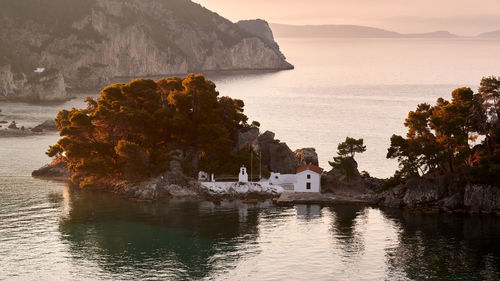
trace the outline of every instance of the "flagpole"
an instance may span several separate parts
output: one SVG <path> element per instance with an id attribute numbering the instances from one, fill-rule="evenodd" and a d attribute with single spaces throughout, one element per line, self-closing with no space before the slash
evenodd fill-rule
<path id="1" fill-rule="evenodd" d="M 259 181 L 262 180 L 261 169 L 261 153 L 259 150 Z"/>
<path id="2" fill-rule="evenodd" d="M 251 162 L 250 169 L 251 171 L 250 182 L 253 182 L 253 151 L 251 151 Z"/>

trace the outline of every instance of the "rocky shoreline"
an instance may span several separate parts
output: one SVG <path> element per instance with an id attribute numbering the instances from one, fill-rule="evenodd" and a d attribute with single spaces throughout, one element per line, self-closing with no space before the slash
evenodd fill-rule
<path id="1" fill-rule="evenodd" d="M 4 121 L 0 120 L 0 137 L 23 137 L 37 135 L 41 135 L 48 132 L 57 132 L 58 130 L 54 120 L 47 120 L 36 126 L 32 128 L 28 127 L 21 126 L 16 123 L 16 121 L 10 121 L 12 122 Z"/>
<path id="2" fill-rule="evenodd" d="M 163 175 L 150 180 L 136 184 L 117 183 L 111 184 L 104 190 L 130 200 L 151 202 L 166 198 L 177 198 L 188 197 L 217 202 L 224 200 L 240 200 L 259 201 L 272 199 L 276 205 L 315 204 L 327 205 L 336 204 L 360 204 L 409 210 L 418 212 L 433 213 L 463 213 L 500 215 L 500 188 L 492 186 L 464 183 L 451 176 L 443 176 L 436 178 L 421 178 L 410 180 L 405 184 L 399 185 L 384 191 L 379 190 L 384 180 L 371 177 L 361 177 L 346 183 L 343 178 L 333 170 L 323 175 L 324 185 L 323 189 L 324 193 L 313 193 L 273 192 L 254 191 L 242 192 L 233 188 L 226 192 L 217 192 L 198 181 L 185 176 L 181 171 L 174 168 Z M 61 180 L 69 180 L 71 175 L 64 162 L 57 160 L 33 172 L 33 176 L 39 178 Z"/>
<path id="3" fill-rule="evenodd" d="M 243 188 L 232 188 L 222 191 L 186 176 L 178 169 L 179 165 L 172 165 L 173 169 L 167 172 L 162 175 L 146 181 L 138 183 L 114 182 L 110 182 L 97 190 L 115 194 L 122 198 L 140 202 L 151 202 L 160 200 L 166 198 L 181 198 L 186 197 L 218 202 L 224 200 L 253 200 L 260 201 L 275 198 L 281 194 L 272 189 L 258 188 L 259 184 L 246 184 L 246 190 Z M 44 166 L 32 172 L 33 177 L 42 179 L 66 181 L 70 182 L 71 178 L 71 172 L 69 171 L 65 162 L 56 159 L 51 163 Z"/>

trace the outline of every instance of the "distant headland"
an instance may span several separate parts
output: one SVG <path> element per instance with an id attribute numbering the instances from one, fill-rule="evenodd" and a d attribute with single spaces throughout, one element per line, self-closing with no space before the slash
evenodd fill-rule
<path id="1" fill-rule="evenodd" d="M 26 101 L 30 102 L 67 100 L 70 96 L 69 92 L 99 89 L 109 84 L 114 77 L 148 77 L 211 71 L 240 70 L 277 70 L 293 68 L 279 49 L 267 22 L 259 19 L 234 23 L 192 1 L 178 0 L 167 1 L 155 0 L 148 1 L 94 0 L 89 1 L 67 0 L 56 0 L 45 2 L 20 0 L 4 2 L 0 11 L 0 42 L 0 100 Z"/>
<path id="2" fill-rule="evenodd" d="M 455 38 L 464 37 L 445 30 L 417 33 L 401 33 L 374 27 L 355 25 L 293 25 L 274 23 L 269 23 L 274 33 L 275 37 L 284 38 Z M 477 38 L 500 38 L 500 30 L 490 32 L 482 33 L 474 37 Z"/>

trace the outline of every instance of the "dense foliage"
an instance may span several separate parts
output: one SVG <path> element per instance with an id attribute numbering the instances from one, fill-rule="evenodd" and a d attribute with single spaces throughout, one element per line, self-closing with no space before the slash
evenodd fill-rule
<path id="1" fill-rule="evenodd" d="M 213 82 L 206 80 L 204 76 L 191 74 L 182 79 L 174 77 L 155 81 L 148 79 L 137 79 L 128 84 L 114 84 L 103 89 L 98 99 L 87 98 L 87 109 L 60 110 L 55 120 L 62 138 L 46 152 L 51 157 L 56 156 L 67 162 L 70 169 L 74 174 L 72 180 L 82 186 L 102 184 L 110 180 L 140 181 L 168 170 L 171 157 L 190 152 L 195 156 L 184 163 L 185 172 L 194 173 L 191 163 L 195 162 L 199 168 L 209 172 L 228 172 L 234 174 L 242 163 L 246 163 L 251 151 L 245 150 L 233 155 L 234 140 L 238 129 L 247 125 L 247 118 L 243 113 L 244 101 L 224 97 L 220 97 Z"/>
<path id="2" fill-rule="evenodd" d="M 366 151 L 366 147 L 363 139 L 355 139 L 347 136 L 345 141 L 339 144 L 338 143 L 337 152 L 338 156 L 333 158 L 333 162 L 329 161 L 330 166 L 335 169 L 336 169 L 346 176 L 348 182 L 354 175 L 357 170 L 357 165 L 354 159 L 355 153 L 362 153 Z"/>
<path id="3" fill-rule="evenodd" d="M 396 182 L 412 177 L 419 176 L 430 173 L 458 173 L 471 177 L 472 181 L 495 183 L 500 182 L 500 125 L 498 121 L 500 114 L 500 78 L 490 77 L 484 77 L 481 82 L 480 92 L 476 94 L 469 88 L 459 88 L 453 91 L 451 101 L 439 98 L 434 106 L 424 103 L 418 105 L 416 110 L 409 112 L 404 125 L 409 129 L 406 137 L 395 135 L 391 136 L 391 144 L 386 157 L 398 159 L 400 168 L 392 180 Z"/>

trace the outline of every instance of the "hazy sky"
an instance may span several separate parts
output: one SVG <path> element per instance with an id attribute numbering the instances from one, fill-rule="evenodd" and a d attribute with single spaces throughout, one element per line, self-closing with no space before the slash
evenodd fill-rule
<path id="1" fill-rule="evenodd" d="M 439 30 L 446 30 L 463 35 L 472 35 L 482 32 L 500 29 L 500 0 L 193 0 L 233 21 L 244 19 L 262 18 L 275 23 L 302 24 L 352 24 L 378 27 L 400 32 L 421 32 Z"/>

